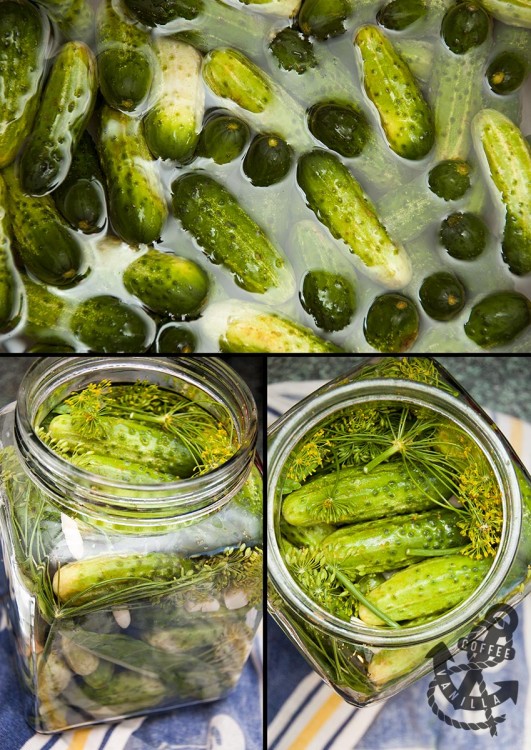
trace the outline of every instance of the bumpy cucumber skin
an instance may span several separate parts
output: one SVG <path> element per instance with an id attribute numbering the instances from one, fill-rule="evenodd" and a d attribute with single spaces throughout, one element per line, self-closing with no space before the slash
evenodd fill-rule
<path id="1" fill-rule="evenodd" d="M 44 286 L 35 282 L 22 272 L 20 276 L 26 302 L 26 318 L 24 333 L 30 337 L 48 341 L 53 336 L 53 344 L 62 337 L 56 334 L 64 335 L 68 330 L 66 321 L 72 309 L 72 303 L 58 296 Z"/>
<path id="2" fill-rule="evenodd" d="M 488 230 L 481 218 L 475 214 L 458 212 L 450 215 L 443 220 L 439 235 L 442 243 L 450 256 L 462 260 L 472 260 L 479 256 L 485 248 L 488 234 Z"/>
<path id="3" fill-rule="evenodd" d="M 531 303 L 524 295 L 517 292 L 505 291 L 491 294 L 483 298 L 473 306 L 468 320 L 464 327 L 467 336 L 482 348 L 486 349 L 506 344 L 510 342 L 528 326 L 531 321 Z"/>
<path id="4" fill-rule="evenodd" d="M 300 75 L 304 73 L 310 68 L 314 68 L 318 66 L 318 61 L 315 54 L 312 42 L 300 32 L 293 28 L 287 27 L 276 34 L 268 46 L 281 69 L 288 71 L 294 71 Z"/>
<path id="5" fill-rule="evenodd" d="M 13 161 L 30 130 L 38 107 L 40 90 L 45 68 L 45 59 L 49 42 L 49 25 L 45 18 L 35 7 L 25 0 L 8 0 L 0 4 L 0 89 L 2 93 L 2 103 L 0 119 L 0 168 L 5 167 Z"/>
<path id="6" fill-rule="evenodd" d="M 471 169 L 470 165 L 466 162 L 458 160 L 445 160 L 435 165 L 430 171 L 428 175 L 428 185 L 433 193 L 446 201 L 460 199 L 470 188 L 470 173 Z"/>
<path id="7" fill-rule="evenodd" d="M 97 21 L 97 57 L 100 88 L 105 99 L 110 106 L 125 111 L 132 111 L 144 105 L 150 92 L 157 63 L 155 55 L 150 45 L 149 35 L 139 27 L 123 19 L 114 8 L 111 0 L 103 0 L 98 12 Z"/>
<path id="8" fill-rule="evenodd" d="M 147 466 L 141 462 L 93 453 L 88 453 L 71 459 L 71 462 L 87 471 L 116 480 L 123 481 L 133 484 L 149 484 L 174 481 L 175 477 L 173 474 L 162 472 Z"/>
<path id="9" fill-rule="evenodd" d="M 363 71 L 363 84 L 367 95 L 377 109 L 390 148 L 396 153 L 406 159 L 417 160 L 426 156 L 434 144 L 435 132 L 432 113 L 407 65 L 396 51 L 391 43 L 378 28 L 371 26 L 364 26 L 356 33 L 355 42 L 361 55 Z M 382 89 L 382 81 L 386 81 L 386 86 Z"/>
<path id="10" fill-rule="evenodd" d="M 7 210 L 7 192 L 4 180 L 0 174 L 0 332 L 5 333 L 12 329 L 18 321 L 21 303 L 21 295 L 17 288 L 13 260 L 11 253 L 11 232 Z"/>
<path id="11" fill-rule="evenodd" d="M 89 41 L 93 35 L 94 27 L 94 12 L 90 0 L 36 0 L 36 2 L 44 8 L 51 19 L 55 21 L 63 34 L 67 39 L 76 40 Z"/>
<path id="12" fill-rule="evenodd" d="M 19 254 L 26 268 L 42 282 L 60 287 L 72 286 L 84 276 L 87 270 L 82 243 L 66 224 L 57 210 L 51 196 L 33 197 L 25 194 L 12 164 L 3 172 L 8 190 L 8 203 L 12 226 Z"/>
<path id="13" fill-rule="evenodd" d="M 298 15 L 298 24 L 304 34 L 316 37 L 318 39 L 325 39 L 329 37 L 340 35 L 345 31 L 344 22 L 350 15 L 353 9 L 353 4 L 351 0 L 304 0 Z"/>
<path id="14" fill-rule="evenodd" d="M 197 317 L 206 304 L 209 288 L 208 276 L 202 268 L 192 260 L 156 250 L 151 248 L 148 252 L 130 264 L 124 272 L 123 281 L 127 290 L 136 296 L 150 309 L 162 315 L 169 315 L 178 319 Z"/>
<path id="15" fill-rule="evenodd" d="M 61 49 L 56 59 L 46 85 L 34 128 L 27 142 L 19 164 L 21 183 L 25 191 L 32 195 L 44 195 L 52 191 L 62 183 L 67 176 L 72 160 L 72 155 L 93 112 L 97 90 L 97 79 L 95 58 L 89 47 L 82 42 L 68 42 Z"/>
<path id="16" fill-rule="evenodd" d="M 201 13 L 203 4 L 201 0 L 163 0 L 160 2 L 153 2 L 153 0 L 123 0 L 124 4 L 133 15 L 146 26 L 153 27 L 160 25 L 162 26 L 178 18 L 190 20 L 194 19 Z"/>
<path id="17" fill-rule="evenodd" d="M 466 293 L 463 284 L 453 273 L 441 271 L 430 275 L 424 279 L 419 291 L 419 296 L 423 309 L 431 318 L 441 321 L 449 321 L 458 315 L 464 307 L 466 300 Z"/>
<path id="18" fill-rule="evenodd" d="M 454 510 L 436 510 L 425 513 L 402 515 L 387 519 L 367 522 L 344 527 L 332 533 L 320 543 L 319 548 L 328 564 L 338 564 L 344 571 L 358 575 L 389 571 L 419 561 L 422 557 L 407 554 L 407 549 L 416 548 L 440 550 L 462 545 L 464 541 L 457 523 L 459 517 Z"/>
<path id="19" fill-rule="evenodd" d="M 281 138 L 274 134 L 259 134 L 251 141 L 242 165 L 243 170 L 253 185 L 260 187 L 268 186 L 279 182 L 285 178 L 290 170 L 293 159 L 293 149 Z"/>
<path id="20" fill-rule="evenodd" d="M 316 150 L 302 156 L 299 160 L 297 172 L 298 183 L 304 192 L 309 206 L 320 221 L 327 227 L 335 238 L 343 240 L 351 252 L 361 260 L 360 268 L 365 274 L 389 288 L 398 288 L 406 285 L 411 277 L 411 269 L 408 256 L 403 248 L 394 243 L 379 220 L 372 205 L 351 173 L 333 154 L 320 150 Z M 352 221 L 352 214 L 357 216 L 357 222 Z"/>
<path id="21" fill-rule="evenodd" d="M 364 334 L 368 343 L 377 350 L 383 352 L 404 352 L 411 348 L 417 338 L 419 330 L 419 315 L 415 303 L 409 298 L 400 294 L 392 293 L 381 295 L 374 300 L 369 309 L 364 322 Z"/>
<path id="22" fill-rule="evenodd" d="M 451 51 L 455 54 L 460 55 L 464 54 L 474 47 L 480 46 L 486 39 L 490 30 L 490 20 L 488 15 L 482 7 L 476 3 L 470 2 L 461 2 L 449 8 L 443 19 L 441 27 L 441 37 Z"/>
<path id="23" fill-rule="evenodd" d="M 475 146 L 493 193 L 502 200 L 506 210 L 504 236 L 502 246 L 503 258 L 513 273 L 523 275 L 531 272 L 531 148 L 517 126 L 501 113 L 491 109 L 485 109 L 478 113 L 474 119 L 472 125 Z"/>
<path id="24" fill-rule="evenodd" d="M 253 63 L 244 55 L 236 50 L 228 48 L 221 48 L 212 51 L 204 59 L 202 72 L 205 82 L 216 95 L 225 98 L 229 98 L 244 109 L 254 113 L 263 112 L 273 100 L 274 95 L 268 80 L 263 74 L 260 68 Z"/>
<path id="25" fill-rule="evenodd" d="M 323 270 L 310 270 L 304 277 L 300 294 L 301 305 L 308 314 L 312 316 L 317 326 L 327 332 L 340 331 L 350 323 L 356 309 L 356 295 L 354 287 L 350 280 L 341 274 Z"/>
<path id="26" fill-rule="evenodd" d="M 458 554 L 430 559 L 410 566 L 398 572 L 367 594 L 367 598 L 383 612 L 396 621 L 405 621 L 441 612 L 454 607 L 471 595 L 485 578 L 492 564 L 492 558 L 476 560 Z M 366 625 L 383 625 L 382 621 L 363 605 L 360 605 L 359 617 Z"/>
<path id="27" fill-rule="evenodd" d="M 402 461 L 379 465 L 369 473 L 364 473 L 363 467 L 348 467 L 307 482 L 303 487 L 291 493 L 285 498 L 282 509 L 283 516 L 288 523 L 297 526 L 304 526 L 319 523 L 354 523 L 382 518 L 403 513 L 427 510 L 433 508 L 442 495 L 447 498 L 450 493 L 434 478 L 414 469 L 408 472 Z"/>
<path id="28" fill-rule="evenodd" d="M 511 26 L 515 26 L 527 28 L 531 28 L 531 6 L 528 0 L 481 0 L 482 4 L 493 17 Z"/>
<path id="29" fill-rule="evenodd" d="M 141 311 L 112 296 L 102 295 L 86 299 L 76 309 L 69 324 L 74 335 L 93 353 L 140 353 L 146 351 L 151 342 L 149 329 L 144 316 Z"/>
<path id="30" fill-rule="evenodd" d="M 348 102 L 330 102 L 319 102 L 310 109 L 308 115 L 308 125 L 312 134 L 328 148 L 346 157 L 354 157 L 360 154 L 370 137 L 370 127 L 363 112 Z"/>
<path id="31" fill-rule="evenodd" d="M 98 147 L 101 163 L 107 180 L 110 218 L 115 231 L 127 242 L 148 244 L 159 239 L 168 214 L 163 188 L 157 169 L 143 137 L 141 120 L 134 118 L 105 106 L 101 113 Z"/>
<path id="32" fill-rule="evenodd" d="M 294 289 L 294 281 L 285 261 L 266 234 L 244 210 L 233 195 L 222 185 L 203 172 L 190 172 L 172 183 L 172 198 L 173 212 L 184 228 L 192 234 L 209 259 L 214 263 L 224 265 L 232 274 L 236 283 L 247 291 L 262 294 L 274 288 L 289 297 Z"/>
<path id="33" fill-rule="evenodd" d="M 244 121 L 223 110 L 217 110 L 208 114 L 200 135 L 196 153 L 200 156 L 210 158 L 218 164 L 226 164 L 237 158 L 243 151 L 250 136 L 250 129 Z"/>

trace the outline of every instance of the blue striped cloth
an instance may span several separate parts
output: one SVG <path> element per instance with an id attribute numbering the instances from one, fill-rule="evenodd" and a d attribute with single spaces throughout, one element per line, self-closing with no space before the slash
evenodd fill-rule
<path id="1" fill-rule="evenodd" d="M 491 737 L 488 730 L 466 731 L 448 726 L 433 714 L 427 702 L 427 689 L 433 675 L 428 675 L 390 699 L 358 710 L 347 704 L 319 678 L 273 620 L 269 617 L 267 629 L 268 750 L 485 750 L 493 747 L 527 750 L 531 745 L 531 692 L 527 681 L 531 664 L 531 596 L 518 606 L 519 625 L 514 636 L 515 659 L 495 666 L 495 680 L 517 680 L 519 684 L 518 703 L 504 702 L 502 712 L 506 714 L 506 721 L 499 725 L 497 736 Z M 322 385 L 322 380 L 274 384 L 268 387 L 268 425 L 272 424 L 279 416 L 301 399 Z M 531 425 L 502 414 L 493 414 L 496 423 L 509 440 L 529 470 L 531 466 Z"/>

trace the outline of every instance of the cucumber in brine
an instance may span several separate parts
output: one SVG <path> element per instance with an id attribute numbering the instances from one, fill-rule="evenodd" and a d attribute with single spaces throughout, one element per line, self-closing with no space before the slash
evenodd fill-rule
<path id="1" fill-rule="evenodd" d="M 293 150 L 284 140 L 275 134 L 259 134 L 251 141 L 243 162 L 242 167 L 245 174 L 250 180 L 253 185 L 263 187 L 275 184 L 284 179 L 290 170 L 293 159 Z"/>
<path id="2" fill-rule="evenodd" d="M 250 137 L 250 130 L 245 121 L 224 110 L 216 109 L 207 114 L 203 126 L 196 151 L 197 155 L 210 158 L 218 164 L 226 164 L 238 158 L 243 151 Z"/>
<path id="3" fill-rule="evenodd" d="M 418 310 L 414 302 L 404 295 L 393 293 L 378 296 L 369 308 L 364 324 L 364 334 L 367 341 L 372 347 L 382 352 L 401 352 L 409 350 L 418 337 L 419 329 L 419 315 Z"/>

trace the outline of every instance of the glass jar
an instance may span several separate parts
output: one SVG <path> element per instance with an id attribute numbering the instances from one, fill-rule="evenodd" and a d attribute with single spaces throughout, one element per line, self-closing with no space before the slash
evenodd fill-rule
<path id="1" fill-rule="evenodd" d="M 72 357 L 38 359 L 29 369 L 20 386 L 17 401 L 0 412 L 1 478 L 0 522 L 5 567 L 9 588 L 8 610 L 14 638 L 17 670 L 25 690 L 28 720 L 37 731 L 50 732 L 217 699 L 226 695 L 237 684 L 261 618 L 262 572 L 262 478 L 255 450 L 257 431 L 256 407 L 250 391 L 234 370 L 217 358 Z M 192 478 L 145 484 L 104 477 L 67 461 L 39 438 L 39 427 L 48 413 L 69 395 L 105 378 L 115 385 L 147 382 L 196 402 L 237 436 L 235 453 L 222 465 Z"/>
<path id="2" fill-rule="evenodd" d="M 492 606 L 504 602 L 513 606 L 526 595 L 529 585 L 529 564 L 531 560 L 531 479 L 513 450 L 491 419 L 443 367 L 430 358 L 376 358 L 363 363 L 350 372 L 330 382 L 291 408 L 270 429 L 268 445 L 268 507 L 267 530 L 268 558 L 268 607 L 273 617 L 317 673 L 349 704 L 362 706 L 390 697 L 429 672 L 434 666 L 430 649 L 443 642 L 454 655 L 460 637 L 468 634 Z M 309 597 L 291 577 L 279 548 L 279 531 L 283 469 L 290 454 L 300 441 L 325 418 L 350 406 L 393 401 L 435 411 L 463 430 L 485 454 L 501 490 L 504 522 L 496 557 L 487 575 L 472 595 L 460 604 L 431 622 L 397 629 L 368 626 L 355 616 L 347 621 L 332 615 Z"/>

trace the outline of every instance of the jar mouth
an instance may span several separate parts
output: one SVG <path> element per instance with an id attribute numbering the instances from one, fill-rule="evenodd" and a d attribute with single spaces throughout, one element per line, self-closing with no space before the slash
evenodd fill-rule
<path id="1" fill-rule="evenodd" d="M 115 518 L 121 523 L 133 518 L 135 524 L 153 525 L 162 520 L 185 517 L 186 521 L 216 510 L 227 502 L 242 488 L 252 467 L 257 436 L 257 414 L 255 402 L 247 385 L 233 369 L 217 357 L 196 358 L 187 356 L 171 358 L 153 357 L 80 357 L 40 358 L 31 365 L 21 383 L 16 404 L 14 422 L 15 444 L 25 469 L 35 483 L 58 502 L 73 510 Z M 202 475 L 173 481 L 136 484 L 95 474 L 62 458 L 40 439 L 36 431 L 48 412 L 70 394 L 104 378 L 115 384 L 144 380 L 183 394 L 191 398 L 200 396 L 201 406 L 218 418 L 230 423 L 237 436 L 237 449 L 226 462 Z"/>
<path id="2" fill-rule="evenodd" d="M 355 640 L 368 645 L 394 647 L 413 645 L 454 633 L 486 609 L 501 586 L 512 564 L 517 551 L 522 519 L 518 480 L 511 459 L 502 439 L 497 435 L 484 412 L 478 413 L 469 403 L 435 387 L 417 382 L 386 378 L 352 382 L 330 390 L 325 388 L 296 405 L 278 420 L 269 430 L 267 526 L 268 560 L 268 573 L 273 584 L 293 611 L 311 623 L 345 640 Z M 384 401 L 401 403 L 430 409 L 450 420 L 473 440 L 485 455 L 500 487 L 503 506 L 503 524 L 499 546 L 488 574 L 472 595 L 448 612 L 428 623 L 397 629 L 367 626 L 356 620 L 346 621 L 332 615 L 311 599 L 293 580 L 281 555 L 276 532 L 280 505 L 279 485 L 285 461 L 301 439 L 324 419 L 351 406 Z"/>

